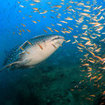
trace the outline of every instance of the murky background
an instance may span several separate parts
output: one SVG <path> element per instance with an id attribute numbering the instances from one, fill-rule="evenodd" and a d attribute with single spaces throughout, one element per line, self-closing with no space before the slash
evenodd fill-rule
<path id="1" fill-rule="evenodd" d="M 7 70 L 0 72 L 0 105 L 104 105 L 105 103 L 105 43 L 105 0 L 12 0 L 5 0 L 7 1 L 0 0 L 0 8 L 1 6 L 0 13 L 0 67 L 2 68 L 4 63 L 9 59 L 10 59 L 14 49 L 25 41 L 30 39 L 35 36 L 42 35 L 51 35 L 51 34 L 64 36 L 66 41 L 63 44 L 56 52 L 47 59 L 34 67 L 35 68 L 24 68 L 16 69 L 13 71 L 7 69 Z"/>

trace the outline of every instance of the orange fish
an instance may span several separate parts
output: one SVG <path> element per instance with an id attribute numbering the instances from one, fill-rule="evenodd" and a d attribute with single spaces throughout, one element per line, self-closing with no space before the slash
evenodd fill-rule
<path id="1" fill-rule="evenodd" d="M 77 43 L 78 45 L 85 48 L 85 46 L 79 43 Z"/>
<path id="2" fill-rule="evenodd" d="M 96 95 L 89 95 L 92 97 L 96 97 Z"/>

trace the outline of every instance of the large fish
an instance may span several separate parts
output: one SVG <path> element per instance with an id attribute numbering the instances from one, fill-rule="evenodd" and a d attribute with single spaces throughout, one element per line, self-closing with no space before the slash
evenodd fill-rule
<path id="1" fill-rule="evenodd" d="M 7 68 L 11 68 L 16 67 L 14 68 L 23 67 L 31 67 L 41 62 L 47 58 L 53 53 L 61 46 L 64 41 L 64 37 L 57 35 L 40 35 L 42 36 L 38 36 L 31 39 L 25 42 L 20 46 L 19 45 L 18 50 L 17 48 L 14 55 L 13 53 L 13 60 L 1 69 L 1 71 Z"/>

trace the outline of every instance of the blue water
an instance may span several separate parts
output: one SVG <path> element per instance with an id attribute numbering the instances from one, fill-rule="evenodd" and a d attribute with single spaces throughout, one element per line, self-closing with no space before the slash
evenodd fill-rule
<path id="1" fill-rule="evenodd" d="M 81 68 L 80 67 L 81 63 L 80 60 L 87 51 L 79 52 L 77 48 L 77 44 L 72 44 L 74 41 L 73 35 L 78 36 L 83 33 L 82 27 L 84 24 L 88 24 L 90 28 L 92 26 L 89 24 L 90 18 L 84 18 L 84 22 L 78 25 L 75 20 L 78 20 L 79 16 L 77 8 L 77 4 L 69 4 L 69 0 L 64 0 L 64 5 L 62 5 L 62 8 L 53 8 L 54 5 L 61 5 L 62 0 L 40 0 L 39 4 L 31 0 L 5 0 L 7 1 L 0 0 L 0 68 L 2 68 L 4 62 L 7 58 L 12 49 L 21 44 L 25 41 L 30 39 L 35 36 L 42 35 L 50 35 L 55 34 L 64 36 L 66 41 L 67 40 L 71 39 L 71 43 L 64 43 L 56 52 L 43 62 L 33 68 L 22 68 L 11 71 L 0 72 L 0 105 L 99 105 L 98 101 L 99 102 L 101 94 L 104 89 L 101 85 L 98 89 L 93 87 L 92 83 L 88 80 L 81 85 L 78 86 L 84 90 L 78 92 L 78 87 L 74 91 L 70 91 L 77 85 L 78 85 L 79 81 L 87 79 L 84 77 L 79 76 L 81 75 L 87 75 L 80 72 Z M 92 11 L 93 8 L 101 6 L 105 9 L 105 0 L 89 0 L 89 5 L 92 5 L 90 14 L 96 14 L 100 11 Z M 71 33 L 67 33 L 65 34 L 61 32 L 64 28 L 68 29 L 67 26 L 74 28 Z M 66 17 L 70 17 L 74 19 L 66 24 L 59 22 L 62 20 L 63 22 Z M 96 94 L 95 98 L 91 101 L 85 100 L 90 94 Z M 39 14 L 39 12 L 33 12 L 33 8 L 38 8 L 40 12 L 47 10 L 48 12 L 44 14 Z M 69 5 L 73 7 L 70 8 L 75 10 L 75 12 L 67 13 L 66 9 Z M 98 42 L 103 39 L 105 34 L 102 34 L 102 36 L 93 41 L 100 44 L 102 44 Z M 73 2 L 83 3 L 86 4 L 87 0 L 74 0 Z M 52 32 L 46 28 L 48 27 L 52 28 L 53 32 Z M 104 50 L 100 53 L 104 58 Z M 60 18 L 55 17 L 60 13 L 61 14 Z M 99 83 L 103 82 L 105 80 L 103 75 L 103 78 Z M 84 8 L 81 6 L 79 7 L 83 9 L 79 11 L 81 13 Z M 58 26 L 57 23 L 63 24 L 62 26 Z M 105 28 L 99 33 L 100 34 L 104 32 Z M 103 19 L 100 23 L 104 23 L 105 19 Z M 60 31 L 56 33 L 53 29 Z M 38 23 L 33 23 L 32 21 L 36 21 Z M 104 49 L 104 44 L 103 43 L 102 48 Z M 56 12 L 51 12 L 52 9 Z M 36 4 L 32 6 L 30 4 Z M 76 24 L 79 27 L 75 27 Z M 86 90 L 85 87 L 89 87 Z M 46 29 L 47 33 L 44 31 Z M 102 71 L 104 76 L 104 71 Z M 24 7 L 19 6 L 23 5 Z M 102 11 L 103 14 L 105 11 Z M 51 4 L 47 3 L 51 2 Z M 21 25 L 24 24 L 25 26 Z M 54 26 L 51 25 L 54 24 Z M 80 41 L 80 39 L 77 40 Z"/>

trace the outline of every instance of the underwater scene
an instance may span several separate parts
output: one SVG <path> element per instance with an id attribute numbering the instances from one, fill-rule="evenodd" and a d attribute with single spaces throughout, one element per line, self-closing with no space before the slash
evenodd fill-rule
<path id="1" fill-rule="evenodd" d="M 4 0 L 0 0 L 0 55 L 0 105 L 105 105 L 105 0 Z"/>

